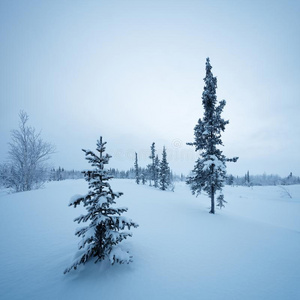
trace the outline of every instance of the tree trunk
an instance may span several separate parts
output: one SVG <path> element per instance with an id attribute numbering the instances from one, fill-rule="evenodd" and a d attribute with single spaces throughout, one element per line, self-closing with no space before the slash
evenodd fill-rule
<path id="1" fill-rule="evenodd" d="M 214 214 L 215 212 L 215 200 L 214 202 L 215 191 L 213 185 L 211 188 L 211 209 L 209 213 Z"/>

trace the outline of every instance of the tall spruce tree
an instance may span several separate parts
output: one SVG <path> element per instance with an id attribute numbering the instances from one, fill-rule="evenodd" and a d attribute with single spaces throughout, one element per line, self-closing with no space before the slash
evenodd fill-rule
<path id="1" fill-rule="evenodd" d="M 167 161 L 167 155 L 165 147 L 163 147 L 162 158 L 161 163 L 160 161 L 159 177 L 159 181 L 160 189 L 162 190 L 166 190 L 169 186 L 171 182 L 171 174 L 168 162 Z"/>
<path id="2" fill-rule="evenodd" d="M 135 175 L 136 183 L 139 184 L 140 180 L 139 170 L 138 161 L 137 153 L 135 153 L 135 161 L 134 165 L 135 171 Z"/>
<path id="3" fill-rule="evenodd" d="M 90 150 L 83 150 L 88 161 L 95 169 L 83 172 L 89 187 L 89 191 L 85 196 L 75 195 L 71 200 L 69 206 L 76 206 L 82 204 L 86 208 L 87 213 L 76 218 L 74 221 L 79 223 L 84 222 L 89 222 L 89 225 L 77 229 L 75 233 L 81 240 L 78 245 L 80 253 L 69 268 L 66 269 L 64 273 L 66 273 L 73 269 L 77 269 L 77 265 L 84 264 L 92 257 L 96 257 L 95 263 L 104 260 L 107 256 L 112 264 L 117 263 L 122 264 L 132 262 L 132 257 L 128 252 L 123 250 L 117 245 L 123 240 L 132 235 L 132 234 L 123 230 L 127 227 L 128 231 L 132 227 L 139 227 L 132 220 L 120 215 L 128 210 L 127 208 L 116 208 L 111 206 L 116 203 L 115 199 L 120 197 L 123 193 L 117 192 L 113 192 L 108 182 L 112 177 L 104 167 L 109 161 L 111 157 L 107 154 L 104 155 L 106 142 L 102 142 L 102 136 L 98 141 L 96 150 L 99 154 L 95 154 Z"/>
<path id="4" fill-rule="evenodd" d="M 222 151 L 217 146 L 223 146 L 221 138 L 221 133 L 225 130 L 225 126 L 230 122 L 222 119 L 221 114 L 226 103 L 224 99 L 217 104 L 216 87 L 217 89 L 217 78 L 213 76 L 211 71 L 212 67 L 209 58 L 206 59 L 206 75 L 204 79 L 205 84 L 203 93 L 202 94 L 202 102 L 204 109 L 204 115 L 202 121 L 200 117 L 194 129 L 195 142 L 186 144 L 195 146 L 195 151 L 201 151 L 200 156 L 197 160 L 193 170 L 193 174 L 187 178 L 187 182 L 190 186 L 193 194 L 199 195 L 203 189 L 208 194 L 211 200 L 211 206 L 210 213 L 215 214 L 215 196 L 216 192 L 221 192 L 226 178 L 226 162 L 228 161 L 237 162 L 238 156 L 231 159 L 226 158 Z M 224 203 L 224 196 L 222 200 Z"/>
<path id="5" fill-rule="evenodd" d="M 148 164 L 149 176 L 149 184 L 151 187 L 151 180 L 155 181 L 155 151 L 156 153 L 155 147 L 155 143 L 153 142 L 151 146 L 151 155 L 149 157 L 152 161 L 152 162 L 149 166 Z"/>

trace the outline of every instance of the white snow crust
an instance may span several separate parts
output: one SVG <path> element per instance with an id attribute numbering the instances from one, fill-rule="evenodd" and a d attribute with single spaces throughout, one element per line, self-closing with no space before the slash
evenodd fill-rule
<path id="1" fill-rule="evenodd" d="M 73 234 L 77 226 L 73 219 L 86 210 L 80 205 L 76 209 L 68 207 L 70 196 L 74 194 L 84 194 L 88 188 L 84 180 L 53 182 L 46 184 L 44 189 L 21 193 L 0 196 L 0 300 L 26 299 L 36 300 L 59 299 L 96 299 L 165 300 L 199 299 L 228 300 L 236 299 L 251 300 L 255 299 L 274 300 L 281 299 L 300 300 L 300 186 L 288 186 L 292 199 L 284 196 L 279 186 L 259 187 L 224 187 L 224 195 L 227 202 L 225 209 L 216 209 L 216 215 L 209 214 L 209 199 L 204 194 L 197 197 L 191 195 L 189 188 L 183 183 L 176 184 L 175 192 L 165 192 L 146 186 L 138 185 L 132 180 L 114 180 L 111 185 L 125 194 L 116 201 L 117 206 L 127 206 L 129 211 L 123 215 L 136 221 L 141 226 L 132 231 L 132 238 L 123 240 L 106 261 L 96 264 L 92 261 L 78 267 L 76 271 L 63 275 L 63 270 L 72 263 L 79 239 Z M 114 256 L 129 259 L 132 254 L 134 261 L 130 264 L 120 265 L 116 263 L 112 266 L 109 260 Z"/>

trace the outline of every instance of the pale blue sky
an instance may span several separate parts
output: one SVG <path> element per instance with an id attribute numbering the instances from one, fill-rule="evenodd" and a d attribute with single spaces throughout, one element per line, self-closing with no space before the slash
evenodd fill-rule
<path id="1" fill-rule="evenodd" d="M 277 173 L 284 176 L 291 172 L 300 175 L 299 139 L 300 135 L 299 107 L 300 103 L 299 81 L 300 77 L 300 1 L 174 1 L 168 0 L 124 1 L 8 1 L 0 0 L 0 100 L 1 108 L 0 131 L 1 138 L 0 161 L 5 160 L 10 138 L 10 130 L 17 127 L 19 110 L 23 109 L 29 114 L 31 125 L 42 130 L 43 137 L 56 145 L 57 151 L 52 160 L 53 166 L 79 169 L 87 166 L 81 148 L 95 148 L 96 140 L 101 133 L 108 142 L 108 151 L 114 156 L 110 165 L 123 169 L 133 166 L 133 154 L 135 150 L 142 156 L 147 156 L 153 140 L 160 149 L 165 144 L 169 153 L 171 167 L 177 172 L 187 173 L 194 166 L 194 151 L 184 144 L 193 140 L 193 129 L 198 119 L 203 113 L 201 98 L 206 57 L 210 56 L 214 74 L 218 79 L 218 100 L 226 99 L 227 103 L 223 116 L 231 121 L 224 134 L 224 153 L 229 156 L 240 156 L 239 163 L 228 165 L 228 171 L 234 174 L 243 174 L 249 169 L 251 174 L 264 173 Z M 145 166 L 149 161 L 141 159 L 141 165 Z"/>

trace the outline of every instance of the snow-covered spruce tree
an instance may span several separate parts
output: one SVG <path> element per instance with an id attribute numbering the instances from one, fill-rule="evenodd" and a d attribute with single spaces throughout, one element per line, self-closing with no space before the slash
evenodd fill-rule
<path id="1" fill-rule="evenodd" d="M 226 200 L 225 202 L 224 196 L 225 195 L 221 194 L 217 197 L 217 205 L 221 210 L 223 206 L 224 207 L 226 206 L 223 204 L 228 202 Z"/>
<path id="2" fill-rule="evenodd" d="M 137 153 L 135 153 L 135 161 L 134 165 L 135 171 L 135 175 L 136 183 L 139 184 L 140 180 L 139 169 L 138 162 Z"/>
<path id="3" fill-rule="evenodd" d="M 149 176 L 149 184 L 151 187 L 151 180 L 155 181 L 155 150 L 156 152 L 155 147 L 155 143 L 153 142 L 151 146 L 151 155 L 149 157 L 152 161 L 152 162 L 149 166 L 148 164 Z"/>
<path id="4" fill-rule="evenodd" d="M 156 155 L 154 163 L 154 187 L 156 187 L 156 189 L 159 185 L 159 178 L 160 162 L 158 156 L 159 155 Z"/>
<path id="5" fill-rule="evenodd" d="M 142 171 L 141 176 L 141 180 L 143 185 L 145 185 L 145 184 L 147 181 L 146 174 L 145 176 L 145 171 Z"/>
<path id="6" fill-rule="evenodd" d="M 74 221 L 79 223 L 84 222 L 89 222 L 89 225 L 80 228 L 76 230 L 75 235 L 82 238 L 78 245 L 80 252 L 78 257 L 74 261 L 70 267 L 66 269 L 64 273 L 66 273 L 73 269 L 76 269 L 79 264 L 84 264 L 92 257 L 96 258 L 95 263 L 104 260 L 107 256 L 112 264 L 117 263 L 122 264 L 132 262 L 132 256 L 127 252 L 116 246 L 122 241 L 133 234 L 123 230 L 127 227 L 129 231 L 131 227 L 138 228 L 138 224 L 134 223 L 131 219 L 121 216 L 121 214 L 127 211 L 127 208 L 116 208 L 111 206 L 116 203 L 115 199 L 120 197 L 123 193 L 117 192 L 113 192 L 108 182 L 112 177 L 104 167 L 108 163 L 111 156 L 107 154 L 104 155 L 106 142 L 102 142 L 102 136 L 97 142 L 97 151 L 99 155 L 94 154 L 91 150 L 83 150 L 88 161 L 95 169 L 83 172 L 86 180 L 89 186 L 89 192 L 84 196 L 75 195 L 71 200 L 69 206 L 76 206 L 82 204 L 86 208 L 87 213 L 76 218 Z"/>
<path id="7" fill-rule="evenodd" d="M 159 181 L 160 189 L 162 190 L 166 190 L 169 186 L 171 182 L 171 175 L 169 165 L 167 161 L 167 155 L 165 147 L 163 147 L 162 158 L 161 163 L 160 161 L 159 177 Z"/>
<path id="8" fill-rule="evenodd" d="M 201 151 L 200 156 L 197 160 L 193 170 L 193 174 L 187 178 L 187 182 L 190 186 L 193 194 L 199 195 L 203 189 L 208 194 L 211 200 L 211 208 L 210 213 L 215 214 L 215 196 L 216 192 L 221 192 L 226 178 L 226 162 L 228 161 L 237 162 L 238 156 L 231 159 L 226 158 L 222 151 L 217 146 L 223 146 L 221 138 L 221 132 L 225 131 L 225 126 L 230 122 L 222 119 L 221 114 L 226 103 L 225 100 L 220 101 L 217 106 L 217 98 L 216 94 L 217 82 L 217 78 L 212 75 L 209 57 L 206 62 L 206 75 L 204 79 L 205 84 L 202 96 L 202 102 L 204 109 L 204 115 L 203 120 L 199 119 L 194 129 L 195 142 L 186 144 L 195 146 L 195 151 Z"/>

